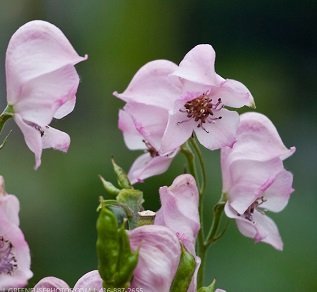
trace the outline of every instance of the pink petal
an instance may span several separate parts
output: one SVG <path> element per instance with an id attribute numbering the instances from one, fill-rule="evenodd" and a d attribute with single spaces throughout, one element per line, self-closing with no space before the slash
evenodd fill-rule
<path id="1" fill-rule="evenodd" d="M 41 163 L 42 145 L 41 135 L 40 132 L 33 127 L 25 123 L 22 119 L 17 113 L 14 117 L 14 119 L 17 124 L 21 130 L 23 134 L 26 143 L 28 147 L 35 155 L 35 170 L 39 167 Z"/>
<path id="2" fill-rule="evenodd" d="M 72 65 L 68 65 L 33 79 L 28 82 L 21 87 L 20 94 L 20 99 L 16 101 L 14 107 L 15 113 L 20 114 L 23 118 L 25 120 L 31 121 L 38 124 L 49 124 L 54 116 L 56 111 L 66 103 L 73 99 L 79 83 L 79 78 L 75 69 Z M 57 116 L 61 116 L 63 108 Z"/>
<path id="3" fill-rule="evenodd" d="M 172 161 L 176 154 L 176 152 L 169 155 L 171 156 L 161 156 L 151 157 L 149 153 L 146 153 L 140 156 L 135 160 L 130 169 L 128 175 L 129 180 L 133 184 L 139 182 L 141 182 L 147 178 L 164 173 L 169 167 Z"/>
<path id="4" fill-rule="evenodd" d="M 0 278 L 1 288 L 5 289 L 15 287 L 13 288 L 24 287 L 27 283 L 28 279 L 30 279 L 33 274 L 30 269 L 30 253 L 29 248 L 22 232 L 16 224 L 9 221 L 10 218 L 7 218 L 5 213 L 0 210 L 0 252 L 2 255 L 7 254 L 1 259 L 0 266 Z M 6 271 L 6 269 L 10 269 L 11 273 Z M 16 267 L 13 267 L 14 262 L 16 263 Z M 14 257 L 14 261 L 13 263 L 12 257 Z"/>
<path id="5" fill-rule="evenodd" d="M 73 96 L 71 91 L 68 96 L 66 96 L 59 101 L 57 102 L 62 105 L 58 108 L 54 115 L 54 118 L 59 119 L 63 118 L 64 117 L 73 111 L 76 103 L 76 93 L 75 91 Z M 77 92 L 77 87 L 76 90 Z"/>
<path id="6" fill-rule="evenodd" d="M 215 52 L 211 45 L 205 44 L 201 44 L 203 45 L 198 45 L 186 54 L 184 58 L 179 65 L 179 68 L 172 74 L 187 80 L 185 81 L 189 81 L 205 85 L 214 85 L 217 83 L 217 79 L 214 67 L 215 59 Z"/>
<path id="7" fill-rule="evenodd" d="M 127 102 L 131 101 L 161 107 L 168 109 L 172 108 L 174 101 L 180 93 L 180 84 L 173 79 L 170 79 L 169 75 L 177 69 L 177 65 L 167 60 L 157 60 L 148 63 L 141 67 L 134 76 L 127 88 L 123 93 L 114 92 L 114 95 Z"/>
<path id="8" fill-rule="evenodd" d="M 10 40 L 6 54 L 7 97 L 9 104 L 15 104 L 20 97 L 21 87 L 29 81 L 40 76 L 57 70 L 67 65 L 74 65 L 79 62 L 84 60 L 88 57 L 83 58 L 78 55 L 62 32 L 55 26 L 47 22 L 38 20 L 28 22 L 16 31 Z"/>
<path id="9" fill-rule="evenodd" d="M 67 283 L 64 281 L 58 278 L 50 276 L 51 277 L 46 277 L 40 280 L 34 287 L 34 291 L 37 292 L 44 291 L 45 288 L 48 288 L 46 289 L 53 292 L 57 292 L 62 290 L 66 292 L 67 291 L 71 291 L 71 290 Z"/>
<path id="10" fill-rule="evenodd" d="M 52 148 L 63 152 L 67 152 L 70 144 L 70 138 L 68 134 L 57 129 L 47 126 L 44 129 L 44 134 L 42 138 L 42 144 L 43 149 Z"/>
<path id="11" fill-rule="evenodd" d="M 250 221 L 242 217 L 237 215 L 230 206 L 228 202 L 225 207 L 225 212 L 228 217 L 236 219 L 236 222 L 239 230 L 243 235 L 247 237 L 252 238 L 257 242 L 263 242 L 267 243 L 271 245 L 278 250 L 283 250 L 283 243 L 280 236 L 278 229 L 274 221 L 267 216 L 262 214 L 255 210 L 253 217 L 253 222 Z"/>
<path id="12" fill-rule="evenodd" d="M 7 194 L 0 194 L 0 208 L 1 212 L 3 212 L 7 219 L 12 224 L 19 226 L 19 214 L 20 206 L 19 201 L 16 196 Z"/>
<path id="13" fill-rule="evenodd" d="M 165 132 L 162 138 L 162 142 L 160 150 L 160 153 L 166 153 L 175 149 L 179 147 L 184 143 L 191 137 L 193 130 L 196 125 L 193 119 L 188 119 L 185 114 L 180 112 L 176 112 L 176 113 L 170 116 Z"/>
<path id="14" fill-rule="evenodd" d="M 161 208 L 157 211 L 154 225 L 162 225 L 167 227 L 175 233 L 183 243 L 188 251 L 195 255 L 195 243 L 198 232 L 200 228 L 200 223 L 198 211 L 198 206 L 199 198 L 197 186 L 194 178 L 188 174 L 178 176 L 170 187 L 161 187 L 160 190 Z"/>
<path id="15" fill-rule="evenodd" d="M 120 110 L 119 113 L 119 119 L 118 126 L 121 131 L 122 131 L 125 143 L 127 147 L 131 150 L 142 149 L 146 149 L 146 147 L 143 141 L 144 138 L 142 136 L 137 130 L 134 124 L 134 122 L 132 118 L 129 113 L 124 110 Z"/>
<path id="16" fill-rule="evenodd" d="M 170 230 L 164 226 L 150 225 L 145 225 L 129 231 L 129 235 L 131 247 L 134 251 L 139 248 L 139 257 L 137 266 L 134 272 L 134 276 L 131 284 L 131 288 L 143 288 L 146 292 L 169 291 L 178 266 L 180 255 L 180 244 L 175 234 Z"/>
<path id="17" fill-rule="evenodd" d="M 76 283 L 73 289 L 73 291 L 79 290 L 80 289 L 90 289 L 96 292 L 99 291 L 103 291 L 102 279 L 101 278 L 99 274 L 98 270 L 95 270 L 91 271 L 82 276 Z"/>
<path id="18" fill-rule="evenodd" d="M 226 110 L 225 108 L 214 114 L 213 118 L 222 117 L 222 119 L 214 121 L 214 123 L 208 123 L 203 124 L 205 130 L 201 127 L 195 127 L 194 130 L 200 143 L 207 148 L 211 150 L 218 149 L 225 146 L 231 146 L 234 144 L 235 140 L 236 131 L 238 127 L 239 123 L 239 115 L 235 112 Z"/>
<path id="19" fill-rule="evenodd" d="M 265 191 L 264 196 L 266 201 L 262 205 L 261 203 L 261 208 L 269 210 L 275 212 L 280 212 L 285 208 L 287 204 L 291 194 L 294 190 L 292 187 L 293 179 L 293 175 L 289 171 L 283 170 L 275 177 L 275 179 L 273 182 Z"/>
<path id="20" fill-rule="evenodd" d="M 247 87 L 240 82 L 235 80 L 230 79 L 226 79 L 216 90 L 216 91 L 212 93 L 214 95 L 220 98 L 221 98 L 223 104 L 230 107 L 239 108 L 243 106 L 255 107 L 254 101 L 253 97 Z"/>

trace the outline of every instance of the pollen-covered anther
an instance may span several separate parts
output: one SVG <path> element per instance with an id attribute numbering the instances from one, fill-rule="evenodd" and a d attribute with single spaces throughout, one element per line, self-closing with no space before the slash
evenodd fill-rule
<path id="1" fill-rule="evenodd" d="M 147 147 L 146 151 L 150 154 L 151 157 L 155 157 L 159 156 L 159 154 L 157 150 L 147 141 L 143 139 L 142 141 L 145 145 Z"/>
<path id="2" fill-rule="evenodd" d="M 13 252 L 14 247 L 10 241 L 6 239 L 2 236 L 0 236 L 0 275 L 3 274 L 12 275 L 13 273 L 17 268 L 17 261 Z"/>
<path id="3" fill-rule="evenodd" d="M 214 113 L 220 111 L 224 107 L 222 103 L 221 98 L 218 98 L 217 102 L 213 103 L 211 98 L 209 97 L 207 93 L 203 93 L 202 95 L 190 101 L 186 102 L 183 109 L 179 109 L 180 112 L 188 114 L 187 115 L 188 120 L 184 120 L 177 123 L 178 125 L 191 120 L 192 118 L 197 123 L 197 127 L 202 129 L 208 133 L 210 133 L 204 128 L 203 124 L 207 122 L 209 123 L 213 123 L 217 120 L 219 120 L 222 118 L 221 116 L 217 117 L 213 117 Z"/>

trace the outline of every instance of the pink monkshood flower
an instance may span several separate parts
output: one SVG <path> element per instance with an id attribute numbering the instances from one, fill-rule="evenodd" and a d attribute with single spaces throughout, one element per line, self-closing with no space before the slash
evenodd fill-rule
<path id="1" fill-rule="evenodd" d="M 2 176 L 0 176 L 0 289 L 18 288 L 23 287 L 27 284 L 27 282 L 33 275 L 30 269 L 30 253 L 28 245 L 24 238 L 23 234 L 19 227 L 19 201 L 14 195 L 6 194 L 4 187 L 4 181 Z"/>
<path id="2" fill-rule="evenodd" d="M 124 140 L 128 148 L 132 150 L 140 149 L 146 152 L 140 156 L 135 160 L 128 173 L 128 177 L 131 183 L 141 182 L 145 179 L 149 177 L 163 173 L 167 170 L 178 151 L 177 149 L 167 153 L 161 153 L 160 150 L 162 137 L 168 121 L 168 112 L 164 109 L 155 106 L 151 106 L 133 102 L 129 102 L 125 105 L 124 109 L 119 111 L 119 129 L 123 132 Z"/>
<path id="3" fill-rule="evenodd" d="M 189 139 L 194 131 L 201 144 L 212 150 L 231 145 L 235 142 L 235 136 L 239 121 L 239 116 L 235 111 L 230 111 L 224 107 L 232 107 L 239 108 L 245 105 L 254 106 L 253 97 L 247 88 L 241 83 L 237 81 L 223 78 L 216 73 L 214 68 L 215 58 L 215 52 L 210 45 L 203 44 L 195 47 L 189 51 L 178 66 L 168 60 L 158 60 L 147 63 L 136 73 L 126 90 L 122 93 L 113 93 L 118 97 L 127 102 L 134 102 L 166 109 L 169 115 L 160 150 L 163 153 L 176 149 Z M 148 108 L 148 116 L 150 117 L 151 108 Z"/>
<path id="4" fill-rule="evenodd" d="M 276 225 L 273 220 L 266 216 L 266 211 L 279 212 L 283 210 L 287 204 L 291 193 L 293 192 L 292 184 L 293 178 L 292 174 L 284 169 L 283 160 L 294 153 L 296 147 L 286 148 L 278 134 L 277 130 L 269 119 L 263 115 L 258 113 L 245 113 L 240 118 L 241 122 L 237 134 L 237 141 L 232 148 L 226 147 L 221 150 L 221 160 L 223 183 L 223 193 L 225 193 L 228 200 L 225 207 L 225 212 L 228 217 L 235 219 L 239 230 L 242 234 L 253 239 L 257 242 L 264 242 L 269 244 L 279 250 L 283 250 L 283 243 Z"/>
<path id="5" fill-rule="evenodd" d="M 53 118 L 61 119 L 72 111 L 75 105 L 77 88 L 79 83 L 79 77 L 74 67 L 75 64 L 87 59 L 87 56 L 83 57 L 79 56 L 63 33 L 55 26 L 47 22 L 36 20 L 27 23 L 18 29 L 11 38 L 7 49 L 6 56 L 7 104 L 13 108 L 14 119 L 21 130 L 24 136 L 25 141 L 30 150 L 35 154 L 35 168 L 40 167 L 42 150 L 48 148 L 53 148 L 65 152 L 67 151 L 70 143 L 70 138 L 68 134 L 48 126 L 51 122 Z"/>
<path id="6" fill-rule="evenodd" d="M 88 291 L 94 292 L 103 291 L 102 283 L 102 279 L 101 279 L 98 271 L 94 270 L 87 273 L 80 278 L 76 283 L 73 289 L 73 291 L 82 291 L 79 289 L 85 289 Z M 53 292 L 66 291 L 64 292 L 68 291 L 70 292 L 72 291 L 68 285 L 67 283 L 62 280 L 55 277 L 46 277 L 42 279 L 34 286 L 34 291 L 43 291 L 43 288 L 49 288 L 49 291 Z"/>
<path id="7" fill-rule="evenodd" d="M 196 259 L 196 270 L 189 288 L 187 292 L 196 291 L 197 285 L 196 280 L 198 271 L 200 264 L 200 258 L 196 256 L 195 249 L 195 244 L 198 232 L 200 228 L 200 224 L 198 208 L 199 200 L 199 194 L 195 180 L 190 174 L 184 174 L 179 176 L 175 179 L 170 187 L 161 187 L 159 191 L 160 192 L 161 208 L 157 211 L 154 224 L 166 226 L 174 232 L 185 247 Z"/>

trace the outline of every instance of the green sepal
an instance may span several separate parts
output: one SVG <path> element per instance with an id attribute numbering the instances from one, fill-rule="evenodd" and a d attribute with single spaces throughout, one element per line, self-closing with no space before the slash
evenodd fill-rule
<path id="1" fill-rule="evenodd" d="M 100 174 L 99 177 L 102 183 L 104 188 L 105 188 L 106 192 L 113 196 L 117 196 L 121 190 L 116 187 L 110 182 L 105 180 Z"/>
<path id="2" fill-rule="evenodd" d="M 189 287 L 195 271 L 196 265 L 195 257 L 187 251 L 185 247 L 181 244 L 181 254 L 179 264 L 174 278 L 171 287 L 170 292 L 187 291 Z"/>
<path id="3" fill-rule="evenodd" d="M 215 286 L 216 282 L 215 278 L 210 285 L 206 287 L 202 287 L 198 289 L 198 292 L 214 292 L 215 290 Z"/>
<path id="4" fill-rule="evenodd" d="M 118 202 L 122 204 L 127 206 L 132 212 L 132 216 L 128 217 L 128 219 L 129 229 L 133 229 L 137 227 L 138 225 L 138 218 L 139 220 L 138 212 L 143 210 L 143 209 L 142 205 L 144 201 L 143 196 L 143 192 L 139 190 L 135 189 L 122 189 L 119 193 L 116 199 Z"/>
<path id="5" fill-rule="evenodd" d="M 132 189 L 133 188 L 131 184 L 125 171 L 118 165 L 116 163 L 113 158 L 112 160 L 113 167 L 115 174 L 116 172 L 117 180 L 118 184 L 120 188 L 124 189 L 124 188 L 128 189 Z"/>

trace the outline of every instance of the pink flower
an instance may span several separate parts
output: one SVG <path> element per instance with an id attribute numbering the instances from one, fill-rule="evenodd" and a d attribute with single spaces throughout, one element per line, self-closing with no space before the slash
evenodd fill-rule
<path id="1" fill-rule="evenodd" d="M 18 215 L 19 211 L 19 200 L 13 195 L 6 194 L 4 187 L 4 181 L 2 176 L 0 176 L 0 289 L 23 287 L 27 284 L 27 282 L 33 275 L 30 269 L 30 253 L 28 245 L 25 240 L 22 232 L 19 227 L 19 219 Z"/>
<path id="2" fill-rule="evenodd" d="M 197 274 L 200 264 L 200 258 L 196 256 L 195 248 L 195 244 L 198 232 L 200 228 L 199 211 L 198 213 L 199 196 L 197 186 L 194 178 L 188 174 L 178 176 L 169 188 L 165 186 L 160 188 L 161 208 L 157 211 L 154 224 L 165 226 L 174 232 L 185 247 L 196 259 L 196 270 L 191 284 L 188 291 L 196 291 L 197 284 L 196 281 Z"/>
<path id="3" fill-rule="evenodd" d="M 145 105 L 161 107 L 168 111 L 168 122 L 162 139 L 160 151 L 164 153 L 175 149 L 189 139 L 194 131 L 199 141 L 207 148 L 212 150 L 231 145 L 235 142 L 235 135 L 239 122 L 239 117 L 237 113 L 226 109 L 225 106 L 231 107 L 254 106 L 252 95 L 244 85 L 237 81 L 223 78 L 214 71 L 215 53 L 211 45 L 198 45 L 189 52 L 178 66 L 171 62 L 164 60 L 159 60 L 148 63 L 141 68 L 135 75 L 126 90 L 121 94 L 114 92 L 116 96 L 127 102 L 137 102 Z M 149 107 L 148 113 L 152 112 Z"/>
<path id="4" fill-rule="evenodd" d="M 141 182 L 145 179 L 149 177 L 163 173 L 167 170 L 178 151 L 178 149 L 173 150 L 172 152 L 164 153 L 160 153 L 161 142 L 167 122 L 168 116 L 168 112 L 164 109 L 155 106 L 151 106 L 132 102 L 128 102 L 123 110 L 120 110 L 119 115 L 119 129 L 123 132 L 124 140 L 128 148 L 132 150 L 140 149 L 146 152 L 137 158 L 129 170 L 128 177 L 131 183 Z"/>
<path id="5" fill-rule="evenodd" d="M 75 291 L 80 291 L 80 289 L 85 289 L 88 291 L 93 291 L 97 292 L 99 291 L 103 291 L 102 283 L 102 279 L 101 279 L 98 271 L 94 270 L 87 273 L 80 278 L 76 283 L 73 289 Z M 60 279 L 55 277 L 46 277 L 42 279 L 34 286 L 34 291 L 43 291 L 43 288 L 49 288 L 49 291 L 55 292 L 62 291 L 68 291 L 70 292 L 71 290 L 67 283 Z"/>
<path id="6" fill-rule="evenodd" d="M 129 231 L 129 236 L 131 247 L 134 250 L 139 249 L 139 256 L 138 263 L 134 272 L 133 278 L 130 288 L 143 288 L 144 291 L 151 292 L 161 291 L 162 292 L 169 292 L 173 280 L 178 267 L 180 256 L 180 246 L 179 241 L 175 234 L 168 228 L 164 226 L 152 225 L 145 225 Z"/>
<path id="7" fill-rule="evenodd" d="M 223 183 L 223 191 L 226 195 L 228 200 L 225 207 L 225 212 L 228 217 L 236 219 L 237 226 L 241 233 L 246 236 L 252 238 L 257 242 L 266 242 L 279 250 L 283 250 L 283 244 L 276 224 L 264 213 L 267 211 L 279 212 L 283 210 L 288 202 L 290 195 L 293 191 L 292 185 L 293 177 L 291 173 L 285 170 L 282 161 L 294 153 L 295 149 L 294 147 L 287 149 L 284 145 L 271 121 L 263 115 L 256 113 L 248 113 L 241 115 L 241 120 L 237 135 L 237 141 L 232 148 L 225 148 L 221 150 L 221 160 Z"/>
<path id="8" fill-rule="evenodd" d="M 76 93 L 79 82 L 79 77 L 73 65 L 87 59 L 87 56 L 81 57 L 78 55 L 62 32 L 55 26 L 47 22 L 36 20 L 27 23 L 18 29 L 13 35 L 7 48 L 6 59 L 7 97 L 8 104 L 13 110 L 14 119 L 21 130 L 24 136 L 26 143 L 29 148 L 35 155 L 35 168 L 40 167 L 42 150 L 48 148 L 52 148 L 66 152 L 68 149 L 70 141 L 68 134 L 48 126 L 54 118 L 60 119 L 70 113 L 74 109 L 76 98 Z"/>

